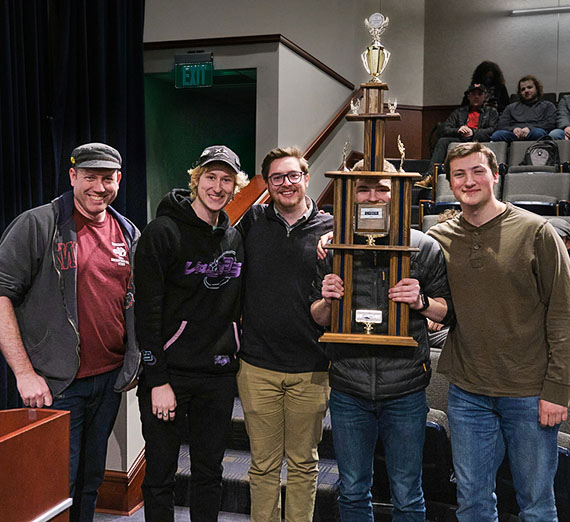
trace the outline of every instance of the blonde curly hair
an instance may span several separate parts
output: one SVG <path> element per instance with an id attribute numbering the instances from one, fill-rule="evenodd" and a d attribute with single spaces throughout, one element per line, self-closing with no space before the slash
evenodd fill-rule
<path id="1" fill-rule="evenodd" d="M 241 171 L 237 173 L 228 165 L 223 162 L 219 162 L 215 161 L 207 164 L 204 166 L 198 166 L 187 171 L 190 176 L 189 188 L 193 199 L 197 196 L 197 189 L 200 177 L 205 173 L 215 169 L 221 169 L 226 172 L 231 173 L 234 177 L 234 188 L 233 195 L 237 194 L 241 189 L 248 185 L 249 181 L 247 174 Z"/>

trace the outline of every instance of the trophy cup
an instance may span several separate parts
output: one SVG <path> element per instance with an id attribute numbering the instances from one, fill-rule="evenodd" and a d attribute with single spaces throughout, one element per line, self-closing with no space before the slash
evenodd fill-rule
<path id="1" fill-rule="evenodd" d="M 380 37 L 385 30 L 389 23 L 389 18 L 379 13 L 374 13 L 364 20 L 364 24 L 369 31 L 373 38 L 373 41 L 361 55 L 362 62 L 367 72 L 371 75 L 370 82 L 376 83 L 380 82 L 379 77 L 382 73 L 387 65 L 390 58 L 390 52 L 384 48 L 380 41 Z"/>

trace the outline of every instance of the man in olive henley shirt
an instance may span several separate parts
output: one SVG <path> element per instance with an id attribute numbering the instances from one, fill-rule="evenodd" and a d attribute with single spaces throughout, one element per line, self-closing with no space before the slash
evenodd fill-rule
<path id="1" fill-rule="evenodd" d="M 441 244 L 446 260 L 448 276 L 457 322 L 450 332 L 440 358 L 438 370 L 450 379 L 448 411 L 454 466 L 457 478 L 458 518 L 460 522 L 497 521 L 495 477 L 507 449 L 522 520 L 557 521 L 553 487 L 557 464 L 557 434 L 560 423 L 567 419 L 570 390 L 570 263 L 564 245 L 552 226 L 544 218 L 495 199 L 493 188 L 498 180 L 498 166 L 493 152 L 479 143 L 464 143 L 451 150 L 446 160 L 446 170 L 452 191 L 460 202 L 462 214 L 431 228 L 429 232 Z"/>

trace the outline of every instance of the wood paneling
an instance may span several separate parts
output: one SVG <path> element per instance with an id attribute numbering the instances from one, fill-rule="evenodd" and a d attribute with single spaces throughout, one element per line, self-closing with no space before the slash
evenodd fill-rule
<path id="1" fill-rule="evenodd" d="M 130 516 L 143 505 L 143 501 L 141 487 L 145 471 L 145 467 L 144 450 L 133 464 L 130 470 L 126 472 L 106 470 L 104 481 L 99 490 L 96 512 L 115 514 L 125 516 Z"/>

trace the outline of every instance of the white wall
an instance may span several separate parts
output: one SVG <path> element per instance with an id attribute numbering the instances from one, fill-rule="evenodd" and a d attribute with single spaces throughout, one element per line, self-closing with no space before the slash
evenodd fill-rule
<path id="1" fill-rule="evenodd" d="M 359 55 L 371 39 L 363 25 L 363 19 L 378 9 L 390 19 L 390 24 L 382 38 L 384 44 L 392 53 L 392 59 L 383 76 L 400 103 L 411 105 L 445 105 L 458 103 L 475 67 L 485 59 L 497 62 L 503 70 L 509 91 L 513 92 L 520 77 L 528 73 L 535 74 L 542 80 L 546 91 L 570 91 L 570 62 L 567 58 L 570 48 L 570 14 L 510 17 L 507 13 L 516 8 L 546 7 L 569 4 L 566 0 L 418 0 L 291 0 L 284 2 L 273 0 L 214 0 L 204 3 L 188 0 L 146 0 L 144 42 L 168 40 L 280 33 L 357 85 L 368 78 L 361 65 Z"/>
<path id="2" fill-rule="evenodd" d="M 282 34 L 338 72 L 353 82 L 358 74 L 363 78 L 357 58 L 362 42 L 355 42 L 355 21 L 377 10 L 378 2 L 371 0 L 289 0 L 285 2 L 274 0 L 211 0 L 204 2 L 185 0 L 146 0 L 144 42 L 235 36 L 273 34 Z M 365 30 L 363 26 L 358 29 Z"/>
<path id="3" fill-rule="evenodd" d="M 479 0 L 472 2 L 461 0 L 429 0 L 426 15 L 424 97 L 425 105 L 431 105 L 459 103 L 470 80 L 473 70 L 483 59 L 497 62 L 504 74 L 509 93 L 515 93 L 519 78 L 527 74 L 535 74 L 543 83 L 545 92 L 570 91 L 570 62 L 567 55 L 570 50 L 570 14 L 550 15 L 509 16 L 510 10 L 561 5 L 559 0 Z"/>
<path id="4" fill-rule="evenodd" d="M 135 389 L 123 394 L 123 397 L 113 432 L 109 440 L 106 469 L 121 471 L 128 471 L 140 453 L 144 445 L 138 407 L 138 402 Z"/>

